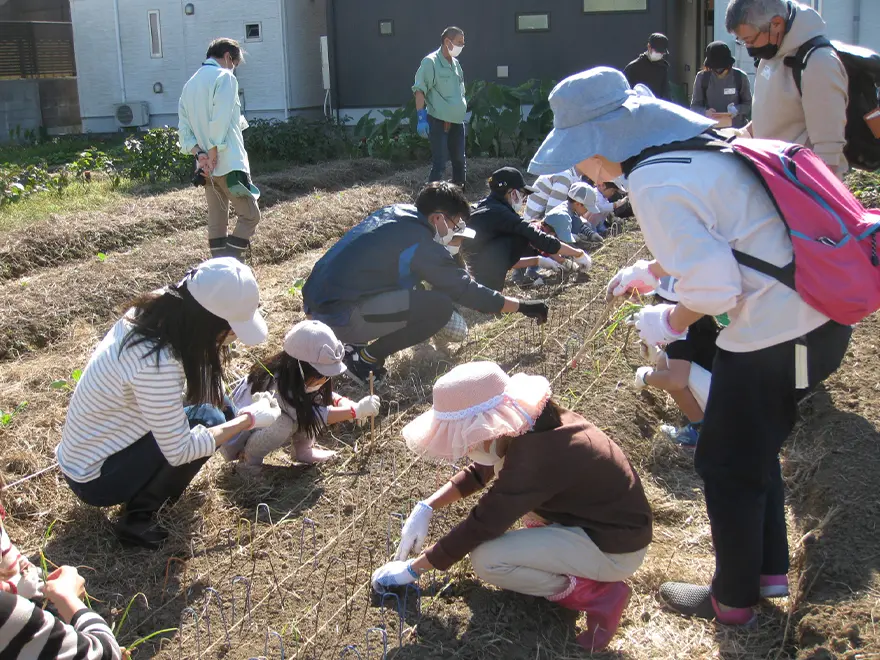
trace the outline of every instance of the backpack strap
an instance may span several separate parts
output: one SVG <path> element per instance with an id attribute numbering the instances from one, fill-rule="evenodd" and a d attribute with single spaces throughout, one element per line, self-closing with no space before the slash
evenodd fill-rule
<path id="1" fill-rule="evenodd" d="M 809 59 L 815 50 L 828 47 L 833 48 L 833 44 L 825 36 L 819 36 L 813 38 L 802 44 L 794 55 L 783 58 L 784 65 L 792 69 L 793 75 L 798 92 L 802 95 L 802 74 L 806 67 Z"/>
<path id="2" fill-rule="evenodd" d="M 649 148 L 624 163 L 625 175 L 630 176 L 633 171 L 649 163 L 644 163 L 649 159 L 658 155 L 681 151 L 713 151 L 717 152 L 730 150 L 730 146 L 716 133 L 710 131 L 690 139 L 673 143 Z M 654 162 L 669 162 L 690 163 L 690 159 L 685 157 Z"/>

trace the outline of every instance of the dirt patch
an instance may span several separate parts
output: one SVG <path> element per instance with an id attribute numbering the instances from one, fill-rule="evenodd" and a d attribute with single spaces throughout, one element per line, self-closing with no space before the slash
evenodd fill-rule
<path id="1" fill-rule="evenodd" d="M 90 258 L 101 252 L 106 253 L 130 248 L 150 239 L 204 226 L 206 214 L 204 195 L 187 188 L 159 195 L 134 194 L 119 206 L 98 212 L 54 216 L 42 222 L 6 234 L 0 246 L 0 279 L 17 278 L 39 269 Z M 353 161 L 335 161 L 325 164 L 296 167 L 286 171 L 257 177 L 256 182 L 263 192 L 261 207 L 265 209 L 303 194 L 319 190 L 331 192 L 389 175 L 397 168 L 391 163 L 373 158 Z"/>
<path id="2" fill-rule="evenodd" d="M 158 288 L 176 280 L 189 267 L 208 257 L 207 242 L 203 229 L 177 232 L 147 241 L 123 252 L 108 252 L 101 262 L 91 252 L 87 260 L 68 263 L 56 268 L 34 272 L 24 279 L 0 281 L 0 309 L 5 310 L 0 322 L 0 360 L 11 359 L 45 347 L 62 335 L 74 320 L 80 319 L 94 325 L 112 322 L 133 293 Z M 409 200 L 423 182 L 424 167 L 407 169 L 367 185 L 355 186 L 339 192 L 315 192 L 292 201 L 278 204 L 266 212 L 251 250 L 250 262 L 257 264 L 282 262 L 309 247 L 314 248 L 338 237 L 372 211 L 385 205 Z M 487 177 L 497 166 L 497 161 L 485 160 L 471 163 L 470 180 L 474 190 L 479 190 Z M 193 205 L 201 202 L 200 191 L 188 190 L 169 194 L 171 198 L 161 198 L 161 204 L 175 206 L 180 195 Z"/>

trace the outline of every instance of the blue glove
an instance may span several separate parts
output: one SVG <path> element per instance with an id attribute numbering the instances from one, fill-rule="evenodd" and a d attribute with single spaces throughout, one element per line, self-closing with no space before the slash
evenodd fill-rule
<path id="1" fill-rule="evenodd" d="M 728 112 L 731 116 L 732 117 L 736 117 L 738 114 L 738 112 L 735 104 L 731 103 L 730 103 L 727 108 Z"/>
<path id="2" fill-rule="evenodd" d="M 417 131 L 420 136 L 427 138 L 429 135 L 430 129 L 428 121 L 428 114 L 427 109 L 417 110 L 418 123 L 417 126 Z"/>

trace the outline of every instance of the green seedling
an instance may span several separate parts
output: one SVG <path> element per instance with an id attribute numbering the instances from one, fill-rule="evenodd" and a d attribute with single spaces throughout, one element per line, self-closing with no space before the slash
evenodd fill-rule
<path id="1" fill-rule="evenodd" d="M 609 338 L 618 328 L 621 324 L 626 322 L 629 318 L 641 310 L 644 305 L 637 304 L 629 301 L 626 301 L 618 308 L 612 317 L 611 323 L 606 330 L 605 333 L 606 338 Z"/>
<path id="2" fill-rule="evenodd" d="M 54 519 L 49 525 L 44 534 L 43 539 L 43 543 L 39 551 L 41 567 L 42 569 L 44 578 L 49 576 L 50 572 L 48 569 L 48 561 L 44 551 L 50 539 L 54 526 L 58 519 Z"/>
<path id="3" fill-rule="evenodd" d="M 138 597 L 142 598 L 147 608 L 149 608 L 148 600 L 145 594 L 141 592 L 138 592 L 131 598 L 120 619 L 111 629 L 114 634 L 118 638 L 121 630 L 126 620 L 131 608 Z"/>
<path id="4" fill-rule="evenodd" d="M 288 290 L 288 294 L 294 296 L 301 295 L 301 291 L 305 283 L 305 279 L 301 278 L 294 282 L 292 286 Z"/>
<path id="5" fill-rule="evenodd" d="M 96 254 L 96 259 L 100 262 L 102 263 L 106 261 L 107 257 L 107 256 L 104 252 L 100 252 Z"/>
<path id="6" fill-rule="evenodd" d="M 166 629 L 158 630 L 150 634 L 135 641 L 126 647 L 126 648 L 129 653 L 143 643 L 148 641 L 152 638 L 162 634 L 178 632 L 178 628 L 168 628 Z"/>
<path id="7" fill-rule="evenodd" d="M 9 426 L 12 422 L 15 416 L 25 408 L 29 404 L 25 401 L 18 404 L 14 410 L 10 411 L 4 411 L 0 410 L 0 427 L 5 427 Z"/>
<path id="8" fill-rule="evenodd" d="M 76 369 L 71 372 L 70 379 L 61 379 L 53 381 L 49 386 L 54 389 L 65 390 L 72 392 L 78 383 L 82 375 L 82 369 Z"/>

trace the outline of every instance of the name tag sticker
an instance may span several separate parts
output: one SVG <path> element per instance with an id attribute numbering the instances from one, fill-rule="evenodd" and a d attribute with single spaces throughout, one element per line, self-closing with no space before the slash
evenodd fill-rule
<path id="1" fill-rule="evenodd" d="M 724 95 L 735 95 L 736 93 L 736 88 L 724 88 Z"/>

